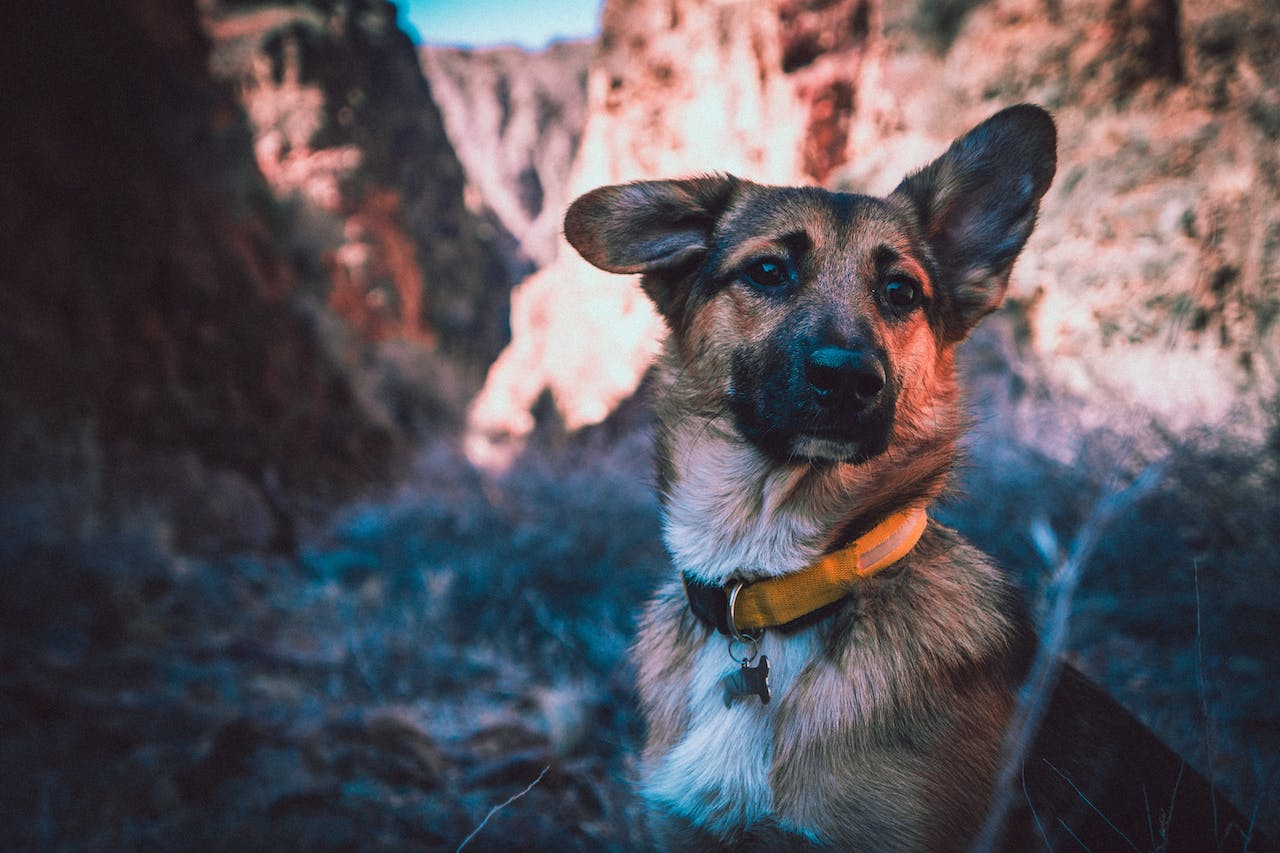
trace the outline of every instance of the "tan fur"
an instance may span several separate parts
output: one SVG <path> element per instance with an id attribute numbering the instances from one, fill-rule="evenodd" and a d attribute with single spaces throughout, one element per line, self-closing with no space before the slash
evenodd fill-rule
<path id="1" fill-rule="evenodd" d="M 988 661 L 1006 656 L 1015 642 L 1015 625 L 1001 618 L 1008 592 L 1002 577 L 948 530 L 933 527 L 916 551 L 889 576 L 880 578 L 843 612 L 810 630 L 818 650 L 786 693 L 773 704 L 773 820 L 806 830 L 821 841 L 846 849 L 948 849 L 951 840 L 976 830 L 986 802 L 999 743 L 1011 702 L 1001 667 Z M 639 691 L 650 729 L 644 757 L 646 772 L 659 765 L 686 729 L 690 715 L 684 702 L 692 658 L 703 643 L 723 644 L 693 621 L 677 584 L 665 588 L 647 610 L 635 651 L 640 664 Z"/>
<path id="2" fill-rule="evenodd" d="M 640 697 L 649 729 L 642 762 L 659 838 L 670 811 L 675 824 L 742 841 L 734 822 L 744 819 L 785 829 L 791 841 L 858 849 L 942 849 L 978 827 L 1010 702 L 1008 684 L 990 673 L 986 661 L 1007 655 L 1016 635 L 1002 578 L 975 552 L 935 525 L 909 558 L 865 587 L 833 618 L 791 636 L 770 636 L 764 641 L 775 665 L 795 646 L 806 650 L 786 688 L 769 707 L 707 708 L 716 696 L 690 697 L 699 666 L 733 668 L 723 642 L 692 618 L 678 583 L 666 586 L 646 611 L 636 646 Z M 926 503 L 943 488 L 961 421 L 954 378 L 954 342 L 944 340 L 923 312 L 899 322 L 879 317 L 868 283 L 876 276 L 872 255 L 877 246 L 891 246 L 929 298 L 933 286 L 911 237 L 875 207 L 843 223 L 815 197 L 770 207 L 765 221 L 749 220 L 755 236 L 735 237 L 711 274 L 714 278 L 756 256 L 783 253 L 782 235 L 804 232 L 815 256 L 809 289 L 796 300 L 813 312 L 863 318 L 891 354 L 900 391 L 887 452 L 860 464 L 780 464 L 743 441 L 723 404 L 734 354 L 759 345 L 796 317 L 795 304 L 772 304 L 741 288 L 730 288 L 699 304 L 689 295 L 680 298 L 692 313 L 678 318 L 656 375 L 668 543 L 680 568 L 717 585 L 749 567 L 753 577 L 796 571 L 849 536 L 848 525 L 881 517 L 906 502 Z M 759 769 L 770 792 L 761 798 L 759 781 L 714 781 L 685 796 L 678 791 L 687 773 L 727 759 L 723 752 L 771 748 L 770 766 Z M 738 813 L 712 797 L 737 785 L 758 810 Z M 752 778 L 749 763 L 726 767 L 729 779 Z M 738 189 L 739 208 L 766 188 Z M 718 728 L 745 741 L 726 747 Z"/>
<path id="3" fill-rule="evenodd" d="M 973 130 L 885 199 L 762 186 L 723 175 L 600 188 L 575 202 L 566 219 L 566 237 L 591 263 L 615 272 L 637 273 L 672 330 L 655 373 L 658 457 L 665 539 L 678 573 L 645 609 L 635 647 L 640 704 L 648 726 L 640 784 L 658 846 L 676 849 L 962 850 L 983 821 L 1007 721 L 1034 642 L 1016 591 L 984 555 L 934 521 L 911 553 L 891 568 L 856 584 L 832 613 L 760 636 L 759 653 L 770 658 L 773 699 L 726 698 L 722 679 L 737 667 L 724 638 L 694 616 L 677 575 L 711 587 L 794 572 L 905 507 L 928 505 L 946 485 L 963 419 L 955 375 L 955 348 L 979 319 L 999 304 L 1012 266 L 1054 172 L 1054 129 L 1047 113 L 1026 105 L 1005 110 Z M 1143 746 L 1143 759 L 1080 761 L 1076 739 L 1098 728 L 1097 714 L 1115 727 L 1115 706 L 1072 674 L 1064 694 L 1071 711 L 1051 710 L 1042 755 L 1103 790 L 1117 791 L 1117 814 L 1130 807 L 1135 789 L 1164 796 L 1173 758 L 1134 722 L 1122 739 Z M 1107 848 L 1117 826 L 1080 808 L 1081 792 L 1028 763 L 1029 804 L 1076 816 L 1067 833 Z M 1012 850 L 1032 843 L 1025 813 L 1009 835 Z M 1153 754 L 1159 759 L 1148 777 L 1115 775 Z"/>
<path id="4" fill-rule="evenodd" d="M 896 510 L 928 504 L 945 486 L 962 420 L 954 375 L 954 349 L 973 321 L 998 303 L 1008 272 L 1007 252 L 989 261 L 980 242 L 966 254 L 952 249 L 993 226 L 981 216 L 967 218 L 963 194 L 972 163 L 934 170 L 947 176 L 937 198 L 909 181 L 887 201 L 760 186 L 725 176 L 604 188 L 577 200 L 566 221 L 566 236 L 591 262 L 617 272 L 644 272 L 644 286 L 673 329 L 655 375 L 666 545 L 684 576 L 713 586 L 796 571 Z M 648 725 L 642 784 L 658 842 L 670 847 L 749 843 L 887 850 L 945 849 L 978 829 L 1012 696 L 1013 652 L 1024 632 L 1006 582 L 980 554 L 934 523 L 908 558 L 859 587 L 830 617 L 791 632 L 766 631 L 759 644 L 773 665 L 774 702 L 724 701 L 721 680 L 736 665 L 721 638 L 693 617 L 678 581 L 665 586 L 645 611 L 635 649 L 640 701 Z M 854 359 L 865 392 L 827 378 L 819 350 Z M 906 279 L 917 301 L 903 309 L 889 302 L 888 282 Z M 1019 246 L 1034 218 L 1013 210 Z M 1032 204 L 1048 182 L 1040 168 Z M 1043 134 L 1043 119 L 1032 114 L 1033 130 Z"/>

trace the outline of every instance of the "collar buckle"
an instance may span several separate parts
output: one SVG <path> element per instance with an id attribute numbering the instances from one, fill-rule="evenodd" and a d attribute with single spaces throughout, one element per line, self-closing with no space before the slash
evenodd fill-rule
<path id="1" fill-rule="evenodd" d="M 758 641 L 763 632 L 763 629 L 745 630 L 738 630 L 735 613 L 735 608 L 738 595 L 747 584 L 745 581 L 736 581 L 728 590 L 726 612 L 726 623 L 731 639 L 744 644 L 749 644 L 754 647 L 758 646 Z"/>

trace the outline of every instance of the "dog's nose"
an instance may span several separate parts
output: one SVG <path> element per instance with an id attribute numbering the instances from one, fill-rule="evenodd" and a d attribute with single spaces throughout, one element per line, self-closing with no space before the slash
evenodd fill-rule
<path id="1" fill-rule="evenodd" d="M 833 407 L 853 403 L 864 405 L 870 402 L 885 386 L 885 372 L 880 360 L 872 354 L 859 350 L 853 350 L 836 347 L 823 347 L 811 352 L 805 366 L 805 377 L 823 405 Z"/>

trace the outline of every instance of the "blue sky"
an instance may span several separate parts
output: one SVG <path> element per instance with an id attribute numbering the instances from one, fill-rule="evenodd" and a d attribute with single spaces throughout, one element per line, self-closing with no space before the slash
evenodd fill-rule
<path id="1" fill-rule="evenodd" d="M 393 0 L 401 11 L 401 23 L 408 33 L 420 42 L 475 46 L 516 43 L 533 49 L 543 47 L 552 39 L 595 35 L 598 30 L 601 0 L 459 0 Z"/>

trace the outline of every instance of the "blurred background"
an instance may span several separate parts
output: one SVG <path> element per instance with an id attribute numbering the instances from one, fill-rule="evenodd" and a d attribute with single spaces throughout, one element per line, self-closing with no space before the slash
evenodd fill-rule
<path id="1" fill-rule="evenodd" d="M 562 244 L 560 217 L 574 195 L 602 183 L 720 169 L 759 181 L 882 193 L 1000 106 L 1032 100 L 1053 110 L 1060 128 L 1059 172 L 1003 307 L 963 347 L 973 428 L 953 494 L 933 512 L 999 558 L 1040 602 L 1054 560 L 1033 545 L 1032 525 L 1052 530 L 1064 548 L 1092 524 L 1099 501 L 1154 464 L 1159 485 L 1106 524 L 1075 595 L 1068 654 L 1275 835 L 1280 764 L 1280 391 L 1280 7 L 1270 0 L 622 0 L 504 4 L 338 0 L 51 0 L 0 11 L 0 570 L 0 847 L 7 849 L 644 849 L 630 778 L 639 741 L 627 649 L 638 605 L 668 569 L 652 485 L 645 370 L 662 330 L 632 281 L 591 271 Z"/>

